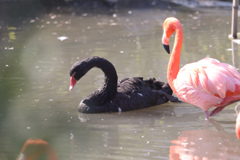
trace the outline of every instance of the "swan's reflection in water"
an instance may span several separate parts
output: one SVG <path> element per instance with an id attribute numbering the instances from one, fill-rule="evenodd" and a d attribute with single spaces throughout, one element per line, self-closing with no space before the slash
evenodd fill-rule
<path id="1" fill-rule="evenodd" d="M 206 160 L 213 159 L 220 160 L 218 159 L 225 160 L 232 160 L 237 159 L 240 155 L 240 143 L 237 139 L 235 135 L 236 134 L 226 132 L 224 131 L 222 126 L 216 121 L 212 120 L 211 119 L 209 123 L 213 125 L 217 130 L 209 129 L 207 126 L 206 129 L 194 130 L 190 130 L 182 131 L 180 136 L 179 136 L 177 140 L 170 141 L 175 145 L 170 146 L 170 153 L 169 158 L 172 160 L 191 160 L 189 159 Z"/>

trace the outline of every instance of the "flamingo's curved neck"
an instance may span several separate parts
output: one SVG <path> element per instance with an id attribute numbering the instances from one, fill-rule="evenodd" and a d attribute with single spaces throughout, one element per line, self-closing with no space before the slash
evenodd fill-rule
<path id="1" fill-rule="evenodd" d="M 176 78 L 179 71 L 180 59 L 182 45 L 183 37 L 183 31 L 180 23 L 175 25 L 175 39 L 174 44 L 171 55 L 168 66 L 168 73 L 167 71 L 168 82 L 172 88 L 173 90 L 173 82 Z"/>

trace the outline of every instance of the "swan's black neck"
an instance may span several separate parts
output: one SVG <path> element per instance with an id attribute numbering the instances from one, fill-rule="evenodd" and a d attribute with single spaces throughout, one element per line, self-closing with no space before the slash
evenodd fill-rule
<path id="1" fill-rule="evenodd" d="M 107 60 L 103 58 L 97 57 L 90 57 L 92 58 L 87 58 L 81 61 L 76 62 L 73 66 L 70 72 L 70 75 L 76 72 L 75 76 L 76 80 L 78 80 L 82 77 L 91 69 L 95 67 L 99 68 L 104 72 L 105 76 L 105 82 L 103 86 L 88 97 L 90 99 L 95 102 L 100 103 L 96 105 L 102 105 L 108 100 L 110 100 L 114 98 L 117 92 L 117 81 L 118 79 L 116 71 L 114 66 Z"/>

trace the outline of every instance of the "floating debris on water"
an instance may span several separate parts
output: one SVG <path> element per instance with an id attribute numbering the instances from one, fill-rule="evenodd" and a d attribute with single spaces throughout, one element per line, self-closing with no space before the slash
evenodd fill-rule
<path id="1" fill-rule="evenodd" d="M 5 47 L 5 50 L 14 50 L 14 47 Z"/>
<path id="2" fill-rule="evenodd" d="M 240 44 L 240 39 L 234 39 L 233 42 L 239 44 Z"/>
<path id="3" fill-rule="evenodd" d="M 82 16 L 84 17 L 88 15 L 87 13 L 83 13 Z"/>
<path id="4" fill-rule="evenodd" d="M 35 23 L 37 21 L 35 19 L 31 19 L 30 22 L 31 23 Z"/>
<path id="5" fill-rule="evenodd" d="M 58 40 L 63 41 L 69 38 L 65 36 L 61 36 L 57 38 Z"/>

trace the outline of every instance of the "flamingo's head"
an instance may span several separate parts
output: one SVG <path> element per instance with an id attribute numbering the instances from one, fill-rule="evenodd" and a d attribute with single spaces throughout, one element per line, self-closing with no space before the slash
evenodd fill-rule
<path id="1" fill-rule="evenodd" d="M 170 55 L 169 43 L 169 39 L 170 37 L 179 26 L 180 25 L 181 27 L 181 25 L 178 19 L 177 19 L 173 17 L 170 17 L 166 19 L 163 24 L 163 30 L 162 43 L 164 47 L 168 54 L 169 53 Z"/>

